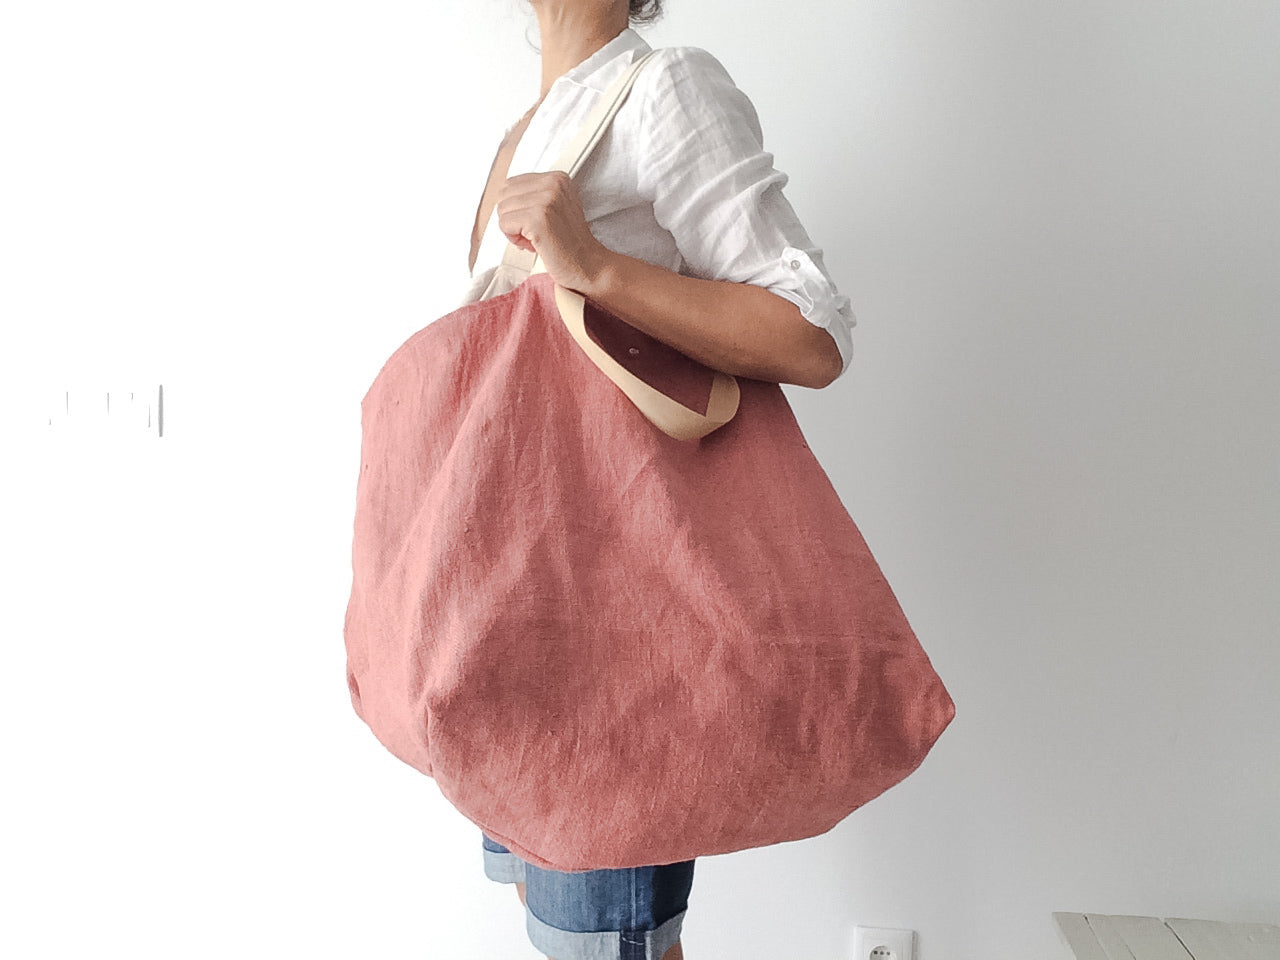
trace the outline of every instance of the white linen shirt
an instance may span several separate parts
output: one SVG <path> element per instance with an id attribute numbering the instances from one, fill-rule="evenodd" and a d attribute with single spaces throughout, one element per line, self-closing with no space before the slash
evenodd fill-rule
<path id="1" fill-rule="evenodd" d="M 773 155 L 765 151 L 756 109 L 719 62 L 703 48 L 687 47 L 662 48 L 642 70 L 607 132 L 574 178 L 590 231 L 607 249 L 693 277 L 747 283 L 763 287 L 795 304 L 807 320 L 831 333 L 842 357 L 841 377 L 850 365 L 854 317 L 848 297 L 839 294 L 811 240 L 782 191 L 789 177 L 773 167 Z M 630 27 L 555 81 L 533 115 L 513 155 L 507 176 L 548 171 L 609 86 L 632 62 L 652 48 Z M 496 207 L 483 234 L 465 303 L 479 300 L 510 242 L 499 227 Z"/>

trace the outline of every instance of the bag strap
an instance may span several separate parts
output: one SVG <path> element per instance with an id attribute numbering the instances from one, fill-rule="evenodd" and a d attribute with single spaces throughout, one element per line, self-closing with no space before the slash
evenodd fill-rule
<path id="1" fill-rule="evenodd" d="M 658 50 L 650 50 L 631 64 L 605 92 L 571 141 L 565 146 L 556 162 L 550 169 L 566 172 L 571 178 L 576 175 L 604 135 L 617 112 L 625 101 L 642 67 L 656 54 Z M 545 272 L 545 266 L 536 254 L 508 243 L 502 262 L 509 267 L 529 275 Z"/>
<path id="2" fill-rule="evenodd" d="M 646 63 L 657 54 L 658 50 L 650 50 L 631 64 L 629 68 L 616 79 L 584 122 L 577 135 L 564 149 L 558 161 L 551 169 L 562 170 L 573 178 L 604 134 L 629 93 L 639 73 Z"/>
<path id="3" fill-rule="evenodd" d="M 697 411 L 664 394 L 627 369 L 590 337 L 585 328 L 585 300 L 581 295 L 556 284 L 555 293 L 558 310 L 567 329 L 588 356 L 622 391 L 644 415 L 670 437 L 680 440 L 700 439 L 732 419 L 738 408 L 740 392 L 736 377 L 707 367 L 713 378 L 705 412 Z M 604 134 L 629 93 L 640 70 L 657 51 L 652 50 L 637 60 L 611 85 L 551 169 L 564 171 L 571 177 L 576 175 Z M 528 276 L 547 272 L 540 257 L 509 242 L 502 261 L 506 267 Z"/>

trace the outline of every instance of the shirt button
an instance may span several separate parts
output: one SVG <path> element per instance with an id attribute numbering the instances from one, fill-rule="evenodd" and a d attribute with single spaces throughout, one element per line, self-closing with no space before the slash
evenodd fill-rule
<path id="1" fill-rule="evenodd" d="M 791 260 L 790 265 L 791 269 L 795 270 L 799 270 L 801 266 L 800 260 Z"/>

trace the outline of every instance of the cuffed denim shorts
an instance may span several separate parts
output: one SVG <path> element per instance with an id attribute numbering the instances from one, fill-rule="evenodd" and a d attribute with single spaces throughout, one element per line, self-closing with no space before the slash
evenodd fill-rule
<path id="1" fill-rule="evenodd" d="M 566 873 L 540 868 L 524 861 L 482 832 L 485 876 L 499 883 L 525 883 L 526 931 L 534 947 L 555 960 L 660 960 L 679 940 L 691 890 L 695 860 L 672 864 Z"/>

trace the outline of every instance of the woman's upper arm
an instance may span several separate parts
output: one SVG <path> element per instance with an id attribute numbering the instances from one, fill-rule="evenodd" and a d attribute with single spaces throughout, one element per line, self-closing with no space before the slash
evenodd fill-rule
<path id="1" fill-rule="evenodd" d="M 852 353 L 852 328 L 856 322 L 848 298 L 839 294 L 822 264 L 820 248 L 815 247 L 782 191 L 789 177 L 773 167 L 773 155 L 763 149 L 763 135 L 755 108 L 712 54 L 693 46 L 660 49 L 644 91 L 639 172 L 640 194 L 652 203 L 656 221 L 672 235 L 691 276 L 748 283 L 763 287 L 797 305 L 805 319 L 827 330 L 836 343 L 847 371 Z"/>

